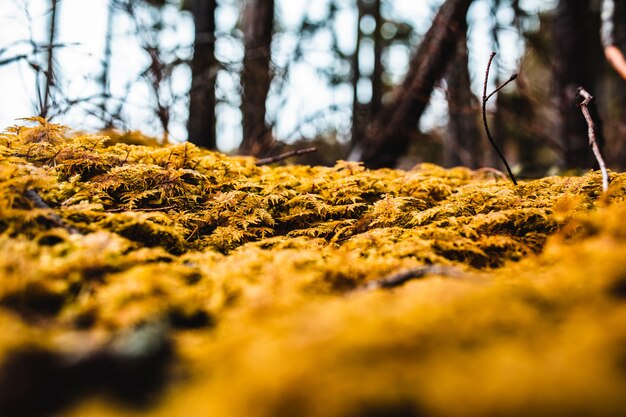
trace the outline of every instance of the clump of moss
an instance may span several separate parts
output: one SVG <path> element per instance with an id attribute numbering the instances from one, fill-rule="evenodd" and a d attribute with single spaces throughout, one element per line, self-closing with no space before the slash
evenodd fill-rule
<path id="1" fill-rule="evenodd" d="M 609 191 L 602 196 L 599 172 L 577 177 L 552 177 L 511 185 L 463 168 L 447 170 L 427 163 L 408 170 L 367 170 L 357 163 L 340 161 L 333 167 L 256 166 L 252 157 L 229 157 L 188 144 L 158 145 L 139 135 L 89 136 L 37 119 L 32 126 L 13 127 L 0 136 L 0 251 L 0 321 L 20 334 L 18 338 L 0 337 L 0 392 L 6 375 L 17 375 L 15 358 L 34 349 L 53 362 L 54 375 L 65 394 L 76 384 L 120 390 L 119 375 L 149 390 L 144 367 L 162 370 L 159 379 L 175 381 L 170 393 L 150 411 L 151 415 L 267 416 L 297 414 L 306 416 L 421 415 L 620 415 L 626 396 L 624 357 L 626 284 L 621 259 L 626 251 L 626 232 L 623 226 L 626 175 L 613 173 Z M 66 415 L 126 416 L 126 411 L 106 402 L 84 402 Z M 374 284 L 397 274 L 431 266 L 444 267 L 389 291 Z M 134 343 L 148 329 L 159 329 L 155 344 Z M 123 373 L 102 374 L 102 364 L 123 364 Z M 46 392 L 46 387 L 32 383 L 21 398 Z M 6 411 L 18 403 L 0 398 L 0 414 Z M 87 351 L 76 348 L 87 341 L 96 347 Z M 175 353 L 176 369 L 164 367 Z M 83 376 L 98 375 L 89 383 Z"/>
<path id="2" fill-rule="evenodd" d="M 341 245 L 358 236 L 376 230 L 398 228 L 419 231 L 419 237 L 430 244 L 430 254 L 414 254 L 422 259 L 439 256 L 476 267 L 499 266 L 508 259 L 540 250 L 546 237 L 556 230 L 559 222 L 550 213 L 560 197 L 571 194 L 581 196 L 581 204 L 593 205 L 594 195 L 587 189 L 594 189 L 587 179 L 553 178 L 524 184 L 516 190 L 507 184 L 486 180 L 466 169 L 445 170 L 427 163 L 405 173 L 391 170 L 368 171 L 356 163 L 340 162 L 334 167 L 256 167 L 250 158 L 230 158 L 186 144 L 152 148 L 121 143 L 105 147 L 108 138 L 81 135 L 62 137 L 66 130 L 41 120 L 40 125 L 9 130 L 2 137 L 6 158 L 13 161 L 13 173 L 5 172 L 10 209 L 25 208 L 33 215 L 22 193 L 7 181 L 15 177 L 22 190 L 33 189 L 71 225 L 85 231 L 108 230 L 148 246 L 161 246 L 175 253 L 210 249 L 227 253 L 246 243 L 270 238 L 303 236 L 324 238 L 330 243 Z M 33 137 L 39 138 L 35 144 L 45 144 L 45 151 L 32 152 Z M 13 218 L 10 226 L 15 227 L 21 223 Z"/>

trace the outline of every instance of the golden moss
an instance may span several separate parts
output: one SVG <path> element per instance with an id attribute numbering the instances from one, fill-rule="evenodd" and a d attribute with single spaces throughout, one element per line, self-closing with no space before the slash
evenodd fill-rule
<path id="1" fill-rule="evenodd" d="M 116 135 L 113 142 L 102 136 L 72 135 L 64 128 L 37 119 L 34 126 L 8 129 L 0 138 L 0 323 L 7 331 L 0 336 L 0 415 L 6 415 L 40 395 L 44 412 L 60 406 L 63 415 L 264 416 L 359 416 L 620 415 L 626 404 L 626 268 L 622 262 L 626 251 L 626 175 L 613 173 L 609 193 L 601 196 L 600 173 L 591 172 L 581 177 L 553 177 L 524 182 L 517 187 L 462 168 L 447 170 L 425 163 L 409 171 L 365 169 L 357 163 L 340 161 L 334 167 L 256 166 L 252 158 L 232 158 L 187 144 L 155 146 L 139 135 Z M 399 272 L 432 265 L 447 267 L 389 291 L 369 285 Z M 170 381 L 170 388 L 148 409 L 119 408 L 129 396 L 160 395 L 152 381 Z M 21 388 L 9 382 L 22 372 L 30 382 Z M 130 391 L 119 381 L 131 381 L 141 392 Z"/>

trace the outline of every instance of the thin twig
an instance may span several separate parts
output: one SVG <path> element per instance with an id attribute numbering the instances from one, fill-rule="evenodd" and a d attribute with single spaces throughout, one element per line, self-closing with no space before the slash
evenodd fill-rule
<path id="1" fill-rule="evenodd" d="M 164 211 L 169 210 L 176 208 L 176 206 L 174 205 L 170 205 L 168 206 L 159 207 L 145 208 L 137 208 L 133 210 L 134 209 L 122 208 L 118 208 L 106 210 L 106 212 L 111 213 L 118 213 L 127 211 L 148 212 Z"/>
<path id="2" fill-rule="evenodd" d="M 510 79 L 500 86 L 496 88 L 493 92 L 488 95 L 487 92 L 487 86 L 491 65 L 496 53 L 492 52 L 488 62 L 485 76 L 482 100 L 482 113 L 484 126 L 488 139 L 504 164 L 506 168 L 510 178 L 514 185 L 518 185 L 516 179 L 507 161 L 502 152 L 501 152 L 492 136 L 488 126 L 486 108 L 487 101 L 495 94 L 498 92 L 508 84 L 517 78 L 517 74 L 512 75 Z"/>
<path id="3" fill-rule="evenodd" d="M 486 101 L 487 101 L 494 95 L 504 88 L 510 83 L 516 80 L 518 76 L 518 74 L 512 74 L 508 80 L 499 86 L 492 92 L 486 97 Z"/>
<path id="4" fill-rule="evenodd" d="M 449 276 L 458 275 L 459 271 L 456 269 L 439 265 L 430 265 L 411 268 L 390 274 L 380 279 L 368 282 L 364 285 L 364 289 L 372 290 L 375 289 L 389 289 L 400 286 L 411 280 L 422 278 L 428 274 L 444 275 Z"/>
<path id="5" fill-rule="evenodd" d="M 194 235 L 198 232 L 199 228 L 199 225 L 197 224 L 194 229 L 191 233 L 191 234 L 185 239 L 188 243 Z"/>
<path id="6" fill-rule="evenodd" d="M 68 224 L 65 220 L 55 213 L 52 209 L 41 197 L 35 190 L 30 189 L 25 192 L 26 197 L 33 203 L 36 208 L 47 210 L 50 212 L 50 219 L 56 227 L 64 228 L 66 230 L 71 234 L 80 234 L 79 230 L 72 226 Z"/>
<path id="7" fill-rule="evenodd" d="M 310 147 L 306 148 L 300 149 L 290 151 L 276 156 L 256 160 L 256 165 L 259 166 L 265 165 L 281 161 L 290 157 L 295 156 L 316 152 L 318 148 L 314 147 Z"/>
<path id="8" fill-rule="evenodd" d="M 27 59 L 28 57 L 27 55 L 21 54 L 23 55 L 18 55 L 13 57 L 0 60 L 0 66 L 3 66 L 11 63 L 17 61 L 24 59 Z"/>
<path id="9" fill-rule="evenodd" d="M 608 191 L 609 177 L 607 169 L 596 140 L 595 125 L 590 113 L 588 107 L 593 98 L 583 87 L 578 87 L 578 94 L 584 99 L 579 105 L 588 126 L 588 132 L 589 144 L 592 149 L 601 171 L 602 175 L 602 183 L 603 193 Z"/>

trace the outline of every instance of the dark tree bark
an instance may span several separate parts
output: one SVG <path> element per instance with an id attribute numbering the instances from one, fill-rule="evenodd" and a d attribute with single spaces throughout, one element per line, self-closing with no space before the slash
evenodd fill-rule
<path id="1" fill-rule="evenodd" d="M 554 46 L 555 60 L 553 70 L 559 119 L 559 130 L 558 135 L 561 139 L 564 151 L 562 163 L 565 168 L 576 168 L 587 169 L 593 167 L 595 162 L 593 155 L 589 148 L 586 123 L 576 105 L 577 99 L 577 87 L 582 86 L 589 90 L 595 90 L 598 73 L 598 63 L 604 61 L 599 46 L 600 42 L 596 23 L 590 15 L 590 0 L 560 0 L 555 11 L 554 32 L 555 48 Z"/>
<path id="2" fill-rule="evenodd" d="M 190 142 L 208 149 L 216 149 L 216 116 L 215 112 L 216 102 L 216 79 L 219 67 L 215 54 L 215 22 L 216 0 L 192 0 L 191 9 L 195 25 L 195 31 L 194 52 L 191 64 L 192 74 L 192 81 L 191 85 L 188 126 L 188 138 Z"/>
<path id="3" fill-rule="evenodd" d="M 40 94 L 40 103 L 39 116 L 46 119 L 49 115 L 51 101 L 51 90 L 55 82 L 56 77 L 54 67 L 54 54 L 57 32 L 58 0 L 50 0 L 50 18 L 47 51 L 47 66 L 45 74 L 43 98 Z"/>
<path id="4" fill-rule="evenodd" d="M 381 12 L 382 2 L 381 0 L 374 0 L 372 5 L 371 14 L 373 15 L 375 23 L 375 29 L 373 34 L 374 48 L 374 66 L 371 78 L 372 88 L 372 97 L 369 110 L 371 116 L 375 116 L 380 110 L 382 106 L 382 101 L 384 89 L 383 82 L 383 74 L 384 70 L 382 60 L 383 49 L 384 49 L 382 34 L 382 29 L 383 21 Z"/>
<path id="5" fill-rule="evenodd" d="M 444 165 L 449 166 L 463 165 L 470 168 L 478 168 L 480 164 L 480 133 L 477 112 L 479 108 L 478 100 L 471 91 L 471 85 L 468 67 L 468 53 L 466 28 L 462 29 L 463 33 L 458 42 L 455 56 L 449 65 L 447 74 L 449 119 L 448 130 L 444 145 Z"/>
<path id="6" fill-rule="evenodd" d="M 354 54 L 352 58 L 352 76 L 353 98 L 352 115 L 351 138 L 352 147 L 356 146 L 361 139 L 363 132 L 363 122 L 365 119 L 364 109 L 358 99 L 358 85 L 361 78 L 360 63 L 359 57 L 361 49 L 361 45 L 363 38 L 363 33 L 361 29 L 360 24 L 365 14 L 364 5 L 362 0 L 356 0 L 358 15 L 356 29 L 356 42 Z"/>
<path id="7" fill-rule="evenodd" d="M 357 41 L 352 64 L 353 107 L 352 116 L 351 146 L 355 148 L 362 139 L 364 132 L 366 121 L 375 116 L 380 110 L 382 106 L 382 99 L 384 91 L 383 78 L 384 69 L 382 60 L 382 56 L 384 48 L 384 42 L 381 30 L 383 24 L 383 20 L 381 12 L 382 0 L 375 0 L 368 2 L 361 0 L 357 0 L 358 17 L 357 24 Z M 364 79 L 360 69 L 360 62 L 359 57 L 363 40 L 371 37 L 373 45 L 374 64 L 372 73 L 366 76 L 371 86 L 372 95 L 369 103 L 360 103 L 358 99 L 358 85 L 360 80 Z M 371 35 L 365 36 L 361 28 L 361 23 L 365 17 L 370 17 L 374 20 L 375 24 L 374 30 Z"/>
<path id="8" fill-rule="evenodd" d="M 455 54 L 458 39 L 462 35 L 467 12 L 472 0 L 446 0 L 439 10 L 430 29 L 411 60 L 405 80 L 394 92 L 393 98 L 384 106 L 368 128 L 360 150 L 352 151 L 354 155 L 370 168 L 391 167 L 395 165 L 400 156 L 406 152 L 411 135 L 417 128 L 420 117 L 426 107 L 435 84 L 443 76 L 448 63 Z"/>
<path id="9" fill-rule="evenodd" d="M 243 90 L 242 108 L 243 124 L 243 139 L 239 153 L 257 156 L 266 156 L 271 150 L 273 146 L 273 139 L 270 130 L 265 122 L 266 112 L 266 101 L 271 81 L 271 47 L 274 19 L 274 0 L 248 0 L 245 8 L 243 21 L 244 39 L 244 63 L 241 78 Z"/>

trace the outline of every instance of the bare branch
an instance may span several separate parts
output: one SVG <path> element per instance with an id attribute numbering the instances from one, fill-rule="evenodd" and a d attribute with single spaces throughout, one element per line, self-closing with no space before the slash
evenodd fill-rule
<path id="1" fill-rule="evenodd" d="M 486 97 L 487 102 L 492 96 L 496 94 L 501 90 L 507 86 L 508 84 L 517 79 L 518 75 L 519 74 L 512 74 L 508 80 L 499 86 L 492 92 Z"/>
<path id="2" fill-rule="evenodd" d="M 608 191 L 609 177 L 607 169 L 596 140 L 595 125 L 590 113 L 588 107 L 593 98 L 583 87 L 578 87 L 578 94 L 584 99 L 579 105 L 588 126 L 588 130 L 589 144 L 592 149 L 596 159 L 598 162 L 602 175 L 602 183 L 603 193 Z"/>
<path id="3" fill-rule="evenodd" d="M 26 55 L 18 55 L 13 57 L 0 60 L 0 66 L 2 66 L 18 61 L 23 59 L 27 59 L 29 57 Z"/>
<path id="4" fill-rule="evenodd" d="M 161 207 L 145 208 L 138 208 L 134 211 L 146 212 L 150 212 L 165 211 L 173 209 L 177 208 L 176 207 L 175 205 L 170 205 Z M 116 209 L 112 209 L 106 210 L 106 212 L 113 213 L 118 213 L 132 210 L 125 208 L 114 208 Z"/>
<path id="5" fill-rule="evenodd" d="M 517 78 L 517 74 L 515 74 L 503 84 L 494 90 L 491 94 L 487 95 L 487 87 L 491 65 L 496 54 L 495 52 L 492 52 L 488 62 L 484 82 L 484 86 L 482 100 L 482 113 L 484 126 L 488 139 L 500 158 L 503 162 L 507 170 L 509 176 L 514 185 L 518 185 L 516 179 L 507 161 L 502 152 L 501 152 L 492 136 L 488 126 L 486 108 L 487 101 L 495 94 L 511 82 Z"/>
<path id="6" fill-rule="evenodd" d="M 317 151 L 317 147 L 310 147 L 306 148 L 300 149 L 290 151 L 276 156 L 256 160 L 256 165 L 258 166 L 267 165 L 273 163 L 286 159 L 293 156 L 297 156 L 305 154 L 312 153 Z"/>

